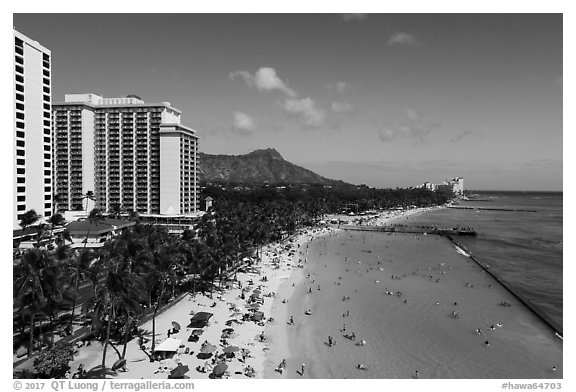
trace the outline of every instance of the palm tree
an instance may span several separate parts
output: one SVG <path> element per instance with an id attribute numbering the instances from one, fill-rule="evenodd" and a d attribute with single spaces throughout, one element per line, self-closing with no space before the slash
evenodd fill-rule
<path id="1" fill-rule="evenodd" d="M 90 200 L 95 201 L 95 196 L 93 191 L 92 190 L 88 190 L 85 194 L 82 195 L 82 199 L 85 200 L 86 200 L 86 207 L 85 209 L 87 215 L 88 213 L 88 204 Z"/>
<path id="2" fill-rule="evenodd" d="M 153 356 L 155 351 L 155 322 L 158 310 L 166 294 L 168 287 L 176 281 L 176 265 L 171 253 L 172 247 L 168 245 L 163 245 L 151 251 L 152 267 L 144 277 L 146 288 L 149 293 L 149 305 L 154 306 L 152 322 L 152 346 L 151 350 Z M 155 298 L 152 297 L 155 292 Z"/>
<path id="3" fill-rule="evenodd" d="M 62 226 L 64 225 L 66 221 L 61 213 L 57 213 L 55 214 L 54 214 L 49 218 L 49 222 L 51 225 L 50 237 L 52 240 L 53 235 L 53 231 L 55 226 Z"/>
<path id="4" fill-rule="evenodd" d="M 26 212 L 23 216 L 19 223 L 19 224 L 22 229 L 22 234 L 19 239 L 18 248 L 20 247 L 26 228 L 30 226 L 40 219 L 40 216 L 36 213 L 34 209 L 31 209 Z"/>
<path id="5" fill-rule="evenodd" d="M 72 330 L 73 326 L 76 304 L 78 296 L 79 284 L 82 281 L 90 280 L 95 285 L 96 285 L 98 278 L 97 268 L 95 264 L 96 256 L 93 251 L 84 249 L 76 251 L 72 259 L 66 266 L 68 282 L 74 285 L 74 290 L 72 304 L 72 310 L 70 320 L 69 329 Z"/>
<path id="6" fill-rule="evenodd" d="M 104 372 L 106 368 L 106 356 L 108 345 L 111 344 L 110 339 L 110 332 L 112 323 L 121 315 L 126 314 L 138 308 L 143 292 L 139 279 L 135 275 L 128 272 L 128 270 L 117 263 L 111 262 L 111 260 L 105 260 L 101 262 L 102 267 L 105 272 L 105 277 L 97 284 L 95 292 L 96 294 L 93 301 L 94 307 L 94 323 L 101 324 L 102 320 L 106 320 L 106 326 L 104 347 L 103 351 L 101 369 Z M 121 354 L 116 350 L 120 358 Z"/>
<path id="7" fill-rule="evenodd" d="M 102 219 L 103 221 L 103 216 L 100 210 L 95 208 L 95 209 L 91 210 L 90 215 L 89 213 L 88 218 L 89 224 L 88 229 L 84 243 L 83 249 L 84 248 L 85 249 L 87 245 L 89 236 L 90 235 L 90 231 L 93 224 L 98 224 Z"/>
<path id="8" fill-rule="evenodd" d="M 59 278 L 60 272 L 52 257 L 45 250 L 31 249 L 24 253 L 18 264 L 14 266 L 13 291 L 13 297 L 19 309 L 19 313 L 28 313 L 30 316 L 30 328 L 28 356 L 32 355 L 34 347 L 34 325 L 36 316 L 47 303 L 49 299 L 60 303 L 62 296 L 62 286 Z"/>

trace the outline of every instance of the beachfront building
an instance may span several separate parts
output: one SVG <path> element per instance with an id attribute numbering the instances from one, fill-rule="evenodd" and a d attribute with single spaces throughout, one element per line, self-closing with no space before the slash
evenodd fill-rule
<path id="1" fill-rule="evenodd" d="M 101 221 L 95 222 L 91 222 L 88 220 L 84 220 L 72 222 L 66 226 L 66 230 L 69 232 L 72 242 L 70 246 L 72 249 L 85 247 L 88 248 L 100 248 L 108 241 L 121 234 L 126 228 L 134 226 L 136 222 L 118 219 L 105 218 Z"/>
<path id="2" fill-rule="evenodd" d="M 105 212 L 110 212 L 118 205 L 125 211 L 134 211 L 140 214 L 189 214 L 198 210 L 198 138 L 195 131 L 180 124 L 181 111 L 173 107 L 168 102 L 147 103 L 135 96 L 116 98 L 105 98 L 95 94 L 66 94 L 64 102 L 53 105 L 56 158 L 56 190 L 61 210 L 87 210 L 85 194 L 93 190 L 95 207 Z"/>
<path id="3" fill-rule="evenodd" d="M 53 211 L 52 196 L 52 171 L 51 94 L 51 51 L 37 42 L 14 30 L 13 75 L 14 90 L 13 145 L 13 229 L 18 228 L 23 215 L 27 211 L 32 209 L 45 218 L 51 217 Z"/>
<path id="4" fill-rule="evenodd" d="M 460 196 L 464 195 L 464 179 L 461 177 L 456 177 L 452 179 L 446 179 L 443 183 L 439 184 L 433 184 L 429 182 L 426 182 L 419 187 L 431 191 L 448 191 Z"/>

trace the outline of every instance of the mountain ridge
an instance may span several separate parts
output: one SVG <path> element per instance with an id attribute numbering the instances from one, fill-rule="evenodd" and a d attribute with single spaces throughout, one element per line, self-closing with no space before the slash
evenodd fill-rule
<path id="1" fill-rule="evenodd" d="M 285 160 L 281 154 L 274 148 L 258 149 L 243 155 L 232 155 L 199 153 L 200 167 L 200 179 L 204 182 L 223 182 L 257 184 L 317 184 L 333 186 L 351 185 L 342 181 L 325 178 L 310 170 Z"/>

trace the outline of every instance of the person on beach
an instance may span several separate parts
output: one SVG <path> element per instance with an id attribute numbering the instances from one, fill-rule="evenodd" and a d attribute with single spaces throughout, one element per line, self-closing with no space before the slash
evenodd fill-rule
<path id="1" fill-rule="evenodd" d="M 305 375 L 304 374 L 304 372 L 306 364 L 304 363 L 302 363 L 301 368 L 301 376 Z"/>
<path id="2" fill-rule="evenodd" d="M 419 378 L 419 372 L 417 369 L 415 372 L 415 378 Z"/>
<path id="3" fill-rule="evenodd" d="M 289 324 L 292 325 L 294 325 L 294 321 L 293 316 L 290 316 Z"/>
<path id="4" fill-rule="evenodd" d="M 357 367 L 357 369 L 362 370 L 367 370 L 367 369 L 364 364 L 358 364 Z"/>

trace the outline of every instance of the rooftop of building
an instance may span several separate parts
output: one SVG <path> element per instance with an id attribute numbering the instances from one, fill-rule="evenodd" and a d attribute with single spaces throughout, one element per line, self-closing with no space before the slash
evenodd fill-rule
<path id="1" fill-rule="evenodd" d="M 182 111 L 172 106 L 170 102 L 150 103 L 143 102 L 143 100 L 133 96 L 121 97 L 104 97 L 91 93 L 87 94 L 66 94 L 64 102 L 59 102 L 53 103 L 53 106 L 83 105 L 94 108 L 113 108 L 136 107 L 158 107 L 162 106 L 171 109 L 181 115 Z"/>
<path id="2" fill-rule="evenodd" d="M 42 45 L 37 41 L 36 41 L 20 32 L 15 29 L 14 30 L 14 35 L 19 38 L 21 39 L 29 45 L 45 53 L 50 55 L 52 51 Z"/>

